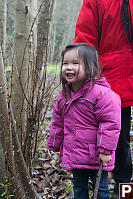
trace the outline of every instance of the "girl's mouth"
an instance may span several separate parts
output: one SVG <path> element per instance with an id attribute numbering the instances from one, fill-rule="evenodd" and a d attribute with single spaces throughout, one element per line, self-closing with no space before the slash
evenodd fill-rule
<path id="1" fill-rule="evenodd" d="M 66 75 L 68 78 L 72 78 L 76 76 L 75 75 L 74 73 L 66 73 Z"/>

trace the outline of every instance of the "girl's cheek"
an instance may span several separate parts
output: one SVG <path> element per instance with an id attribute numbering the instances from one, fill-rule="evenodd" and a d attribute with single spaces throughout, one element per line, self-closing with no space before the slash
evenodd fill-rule
<path id="1" fill-rule="evenodd" d="M 62 69 L 62 74 L 63 74 L 65 70 L 63 66 Z"/>

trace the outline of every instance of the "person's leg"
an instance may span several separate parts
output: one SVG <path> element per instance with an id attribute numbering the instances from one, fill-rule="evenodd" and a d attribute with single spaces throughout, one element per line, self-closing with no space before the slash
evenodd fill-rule
<path id="1" fill-rule="evenodd" d="M 72 169 L 73 177 L 74 193 L 74 199 L 89 199 L 89 195 L 88 191 L 89 193 L 88 181 L 89 177 L 88 170 L 82 169 L 74 169 L 73 171 Z"/>
<path id="2" fill-rule="evenodd" d="M 98 195 L 97 199 L 110 199 L 110 193 L 108 185 L 108 173 L 107 171 L 103 171 L 102 174 L 99 186 Z M 90 177 L 91 180 L 94 186 L 95 186 L 96 180 L 97 171 L 94 170 L 91 176 Z"/>
<path id="3" fill-rule="evenodd" d="M 122 107 L 121 125 L 121 130 L 119 139 L 116 151 L 115 164 L 115 168 L 113 172 L 114 178 L 116 183 L 115 190 L 114 190 L 117 194 L 119 191 L 119 183 L 126 183 L 130 182 L 132 175 L 132 162 L 131 157 L 130 140 L 130 135 L 131 117 L 131 107 L 124 107 L 123 109 Z"/>

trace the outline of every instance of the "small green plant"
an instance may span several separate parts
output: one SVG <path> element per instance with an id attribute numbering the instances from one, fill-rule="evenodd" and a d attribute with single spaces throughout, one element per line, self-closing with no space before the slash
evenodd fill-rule
<path id="1" fill-rule="evenodd" d="M 4 183 L 0 183 L 0 187 L 1 187 L 3 191 L 0 196 L 3 198 L 10 199 L 8 198 L 14 197 L 14 195 L 8 194 L 8 190 L 10 186 L 11 188 L 11 183 L 7 182 L 9 181 L 7 180 L 6 180 L 4 185 Z"/>
<path id="2" fill-rule="evenodd" d="M 68 184 L 66 187 L 66 192 L 68 193 L 72 193 L 73 191 L 73 185 L 72 184 Z"/>

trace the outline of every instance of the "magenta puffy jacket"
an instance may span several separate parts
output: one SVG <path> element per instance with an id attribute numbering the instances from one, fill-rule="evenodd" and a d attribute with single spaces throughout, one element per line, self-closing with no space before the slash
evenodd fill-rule
<path id="1" fill-rule="evenodd" d="M 99 153 L 102 152 L 106 154 L 110 154 L 112 157 L 112 159 L 104 169 L 105 170 L 109 171 L 114 168 L 115 152 L 117 145 L 118 140 L 121 126 L 121 104 L 120 97 L 110 89 L 110 87 L 105 78 L 101 78 L 93 85 L 89 81 L 84 84 L 79 90 L 75 92 L 72 98 L 70 98 L 70 91 L 67 86 L 67 100 L 63 96 L 61 91 L 59 95 L 58 99 L 54 108 L 53 119 L 48 140 L 48 144 L 49 150 L 55 151 L 59 151 L 62 159 L 62 165 L 63 169 L 70 170 L 75 168 L 94 169 L 98 169 L 99 165 Z"/>

